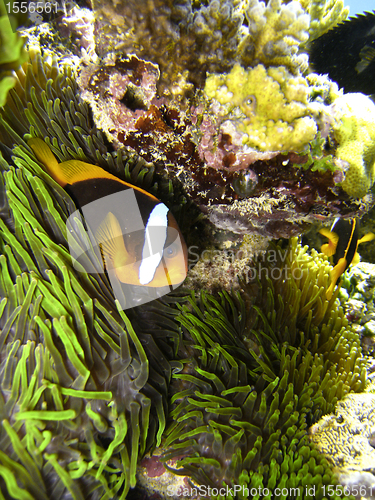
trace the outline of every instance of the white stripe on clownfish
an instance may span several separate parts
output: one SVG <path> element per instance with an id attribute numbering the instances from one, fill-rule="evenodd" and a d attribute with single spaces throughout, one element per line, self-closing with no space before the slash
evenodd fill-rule
<path id="1" fill-rule="evenodd" d="M 151 282 L 160 263 L 163 256 L 165 242 L 167 237 L 168 217 L 168 213 L 169 209 L 162 203 L 157 204 L 151 212 L 145 228 L 145 239 L 142 254 L 142 260 L 139 269 L 139 280 L 142 285 L 145 285 Z"/>

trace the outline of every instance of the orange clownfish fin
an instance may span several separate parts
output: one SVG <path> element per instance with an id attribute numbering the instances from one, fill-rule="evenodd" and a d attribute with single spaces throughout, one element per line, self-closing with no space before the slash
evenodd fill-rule
<path id="1" fill-rule="evenodd" d="M 117 268 L 127 264 L 130 259 L 126 249 L 120 224 L 115 216 L 110 211 L 95 232 L 95 238 L 99 245 L 106 264 L 107 269 L 117 269 Z"/>
<path id="2" fill-rule="evenodd" d="M 100 247 L 102 255 L 107 271 L 113 270 L 119 281 L 123 283 L 139 285 L 138 266 L 134 259 L 128 252 L 125 245 L 123 235 L 120 224 L 113 213 L 109 212 L 98 228 L 95 233 L 95 237 Z"/>
<path id="3" fill-rule="evenodd" d="M 71 160 L 60 163 L 57 160 L 49 147 L 42 139 L 36 138 L 32 138 L 28 142 L 38 160 L 43 164 L 48 172 L 54 180 L 64 187 L 68 184 L 73 184 L 78 181 L 93 178 L 103 177 L 104 170 L 97 166 L 77 160 Z M 106 174 L 117 180 L 120 180 L 110 174 Z"/>
<path id="4" fill-rule="evenodd" d="M 356 252 L 352 260 L 351 264 L 355 265 L 359 263 L 360 261 L 360 256 L 358 252 Z"/>
<path id="5" fill-rule="evenodd" d="M 368 242 L 373 240 L 374 238 L 375 240 L 375 236 L 374 234 L 370 232 L 365 235 L 360 239 L 359 238 L 357 246 L 358 245 L 362 243 Z M 360 261 L 360 256 L 358 252 L 356 252 L 351 263 L 351 264 L 355 265 L 359 263 Z"/>
<path id="6" fill-rule="evenodd" d="M 27 142 L 33 151 L 37 159 L 46 167 L 47 171 L 55 181 L 62 185 L 63 180 L 59 178 L 58 174 L 59 170 L 59 164 L 56 158 L 49 147 L 42 139 L 36 138 L 32 138 Z"/>
<path id="7" fill-rule="evenodd" d="M 362 238 L 358 240 L 358 242 L 357 246 L 362 243 L 369 242 L 375 239 L 375 236 L 372 232 L 365 234 Z M 351 263 L 351 264 L 355 265 L 359 263 L 360 261 L 360 256 L 357 250 Z"/>
<path id="8" fill-rule="evenodd" d="M 328 238 L 329 242 L 329 243 L 322 245 L 321 249 L 322 253 L 323 253 L 329 257 L 335 254 L 339 238 L 338 234 L 329 230 L 328 228 L 323 228 L 319 230 L 319 233 Z"/>
<path id="9" fill-rule="evenodd" d="M 59 164 L 60 177 L 64 180 L 65 184 L 69 184 L 71 185 L 78 182 L 90 179 L 103 178 L 109 178 L 117 181 L 121 181 L 118 178 L 103 170 L 101 167 L 78 160 L 69 160 Z"/>
<path id="10" fill-rule="evenodd" d="M 87 163 L 80 160 L 70 160 L 59 163 L 49 147 L 42 139 L 37 138 L 33 138 L 28 141 L 28 144 L 32 149 L 36 157 L 45 167 L 47 171 L 55 181 L 59 183 L 63 187 L 74 184 L 78 182 L 90 179 L 110 179 L 142 193 L 146 194 L 150 198 L 156 201 L 160 201 L 156 197 L 140 188 L 124 181 L 113 175 L 96 165 Z"/>
<path id="11" fill-rule="evenodd" d="M 333 292 L 334 289 L 338 280 L 345 270 L 346 268 L 347 263 L 345 258 L 341 258 L 337 264 L 331 271 L 331 282 L 329 287 L 326 292 L 326 296 L 328 300 L 330 300 L 332 296 Z"/>
<path id="12" fill-rule="evenodd" d="M 366 242 L 373 241 L 371 240 L 375 239 L 375 235 L 374 234 L 370 232 L 365 235 L 360 239 L 358 240 L 358 244 L 360 244 Z"/>

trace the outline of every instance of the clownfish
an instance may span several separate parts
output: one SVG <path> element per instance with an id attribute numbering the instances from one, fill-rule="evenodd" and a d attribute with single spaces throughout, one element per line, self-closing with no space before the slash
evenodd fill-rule
<path id="1" fill-rule="evenodd" d="M 175 219 L 167 206 L 151 194 L 114 176 L 98 166 L 77 160 L 70 160 L 59 163 L 47 144 L 39 138 L 32 138 L 28 142 L 36 157 L 44 166 L 46 170 L 75 200 L 81 210 L 86 206 L 96 206 L 93 202 L 116 193 L 132 190 L 131 194 L 136 201 L 137 214 L 129 208 L 115 205 L 113 210 L 106 213 L 94 213 L 94 218 L 90 217 L 90 228 L 100 249 L 106 271 L 113 271 L 120 282 L 130 285 L 153 287 L 175 286 L 182 283 L 187 273 L 187 250 L 183 237 Z M 134 231 L 134 219 L 141 217 L 141 229 Z"/>
<path id="2" fill-rule="evenodd" d="M 375 237 L 374 233 L 369 233 L 358 240 L 358 224 L 357 219 L 347 220 L 336 218 L 330 230 L 327 228 L 322 228 L 319 233 L 328 238 L 329 242 L 321 246 L 321 251 L 329 257 L 333 257 L 333 261 L 334 267 L 331 272 L 331 283 L 326 292 L 327 299 L 330 300 L 335 286 L 340 277 L 350 265 L 358 263 L 360 259 L 357 249 L 359 244 L 373 240 Z"/>

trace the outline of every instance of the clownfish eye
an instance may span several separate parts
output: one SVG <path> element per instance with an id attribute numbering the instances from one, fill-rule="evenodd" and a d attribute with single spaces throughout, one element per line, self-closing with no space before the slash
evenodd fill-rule
<path id="1" fill-rule="evenodd" d="M 177 249 L 176 245 L 173 244 L 169 246 L 164 250 L 164 256 L 169 259 L 175 257 L 177 254 Z"/>

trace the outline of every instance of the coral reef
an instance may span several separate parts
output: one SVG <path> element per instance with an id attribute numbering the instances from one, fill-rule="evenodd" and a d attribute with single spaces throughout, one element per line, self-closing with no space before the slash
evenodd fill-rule
<path id="1" fill-rule="evenodd" d="M 348 14 L 341 1 L 281 2 L 212 0 L 205 2 L 142 1 L 136 3 L 93 2 L 93 8 L 97 21 L 94 36 L 100 60 L 86 61 L 81 65 L 79 82 L 82 98 L 91 105 L 97 124 L 115 148 L 129 147 L 148 161 L 154 162 L 158 172 L 181 184 L 187 195 L 217 228 L 241 234 L 250 232 L 273 237 L 288 237 L 299 233 L 320 218 L 360 216 L 369 209 L 372 197 L 366 194 L 373 182 L 369 142 L 372 135 L 372 102 L 363 95 L 363 103 L 368 111 L 366 117 L 360 117 L 343 105 L 344 99 L 336 84 L 309 72 L 306 50 L 309 41 L 340 22 Z M 346 119 L 346 132 L 337 124 Z"/>
<path id="2" fill-rule="evenodd" d="M 129 489 L 135 485 L 136 464 L 146 451 L 165 440 L 165 461 L 183 455 L 181 471 L 203 484 L 239 483 L 247 486 L 304 485 L 309 472 L 317 483 L 334 480 L 325 461 L 310 447 L 305 430 L 350 390 L 359 391 L 364 387 L 364 372 L 358 341 L 335 302 L 336 294 L 329 303 L 324 295 L 329 282 L 329 263 L 319 254 L 308 255 L 293 239 L 286 252 L 275 246 L 268 251 L 276 258 L 257 262 L 261 265 L 260 282 L 250 279 L 239 296 L 222 295 L 219 303 L 213 296 L 191 299 L 189 307 L 177 296 L 125 313 L 118 310 L 106 277 L 76 271 L 67 250 L 65 221 L 76 208 L 69 197 L 43 170 L 26 144 L 29 136 L 38 134 L 45 139 L 59 160 L 74 158 L 95 162 L 123 178 L 151 188 L 171 201 L 178 195 L 161 182 L 156 186 L 153 167 L 134 156 L 107 152 L 100 134 L 93 125 L 86 105 L 76 97 L 76 87 L 69 71 L 31 52 L 31 63 L 18 73 L 18 82 L 1 112 L 0 131 L 2 139 L 1 184 L 5 202 L 1 208 L 1 338 L 3 345 L 0 373 L 2 418 L 1 491 L 25 492 L 36 498 L 68 494 L 79 499 L 87 492 L 90 498 L 125 498 Z M 169 397 L 174 405 L 170 417 L 175 420 L 164 435 Z M 200 452 L 207 442 L 214 456 Z M 20 473 L 18 483 L 12 482 L 14 468 Z M 223 472 L 223 461 L 231 457 L 231 465 Z M 82 244 L 78 229 L 75 237 L 78 248 Z M 184 332 L 183 343 L 179 343 L 180 325 Z M 284 280 L 283 272 L 291 272 L 291 278 Z M 198 436 L 187 443 L 187 436 Z M 178 301 L 180 312 L 173 304 Z"/>
<path id="3" fill-rule="evenodd" d="M 136 466 L 148 452 L 158 451 L 156 457 L 143 460 L 144 476 L 161 473 L 160 459 L 169 471 L 184 478 L 174 483 L 269 489 L 268 499 L 275 487 L 302 488 L 300 498 L 310 497 L 304 488 L 316 485 L 315 499 L 325 499 L 324 486 L 337 484 L 331 464 L 309 440 L 307 428 L 335 408 L 336 403 L 350 392 L 360 392 L 365 388 L 366 370 L 358 333 L 350 325 L 338 300 L 339 290 L 326 300 L 331 268 L 325 256 L 300 246 L 296 238 L 269 247 L 263 257 L 257 255 L 269 238 L 297 234 L 314 221 L 337 216 L 355 216 L 367 210 L 373 198 L 365 193 L 372 183 L 370 104 L 365 120 L 348 108 L 347 99 L 334 82 L 309 72 L 305 50 L 308 40 L 346 16 L 341 2 L 260 0 L 141 0 L 93 2 L 93 14 L 78 8 L 59 21 L 60 36 L 70 39 L 60 50 L 71 66 L 29 48 L 30 61 L 14 74 L 15 84 L 0 112 L 0 412 L 0 495 L 26 498 L 125 499 L 137 482 Z M 183 291 L 122 313 L 105 274 L 84 272 L 69 256 L 65 220 L 77 209 L 72 198 L 47 174 L 26 143 L 32 136 L 44 139 L 59 162 L 74 159 L 92 163 L 152 193 L 173 211 L 189 245 L 197 245 L 197 255 L 208 245 L 209 264 L 201 266 L 188 285 L 191 289 L 207 280 L 210 292 L 196 295 Z M 77 222 L 69 238 L 96 270 L 100 267 L 93 253 L 83 245 L 82 226 Z M 226 252 L 251 250 L 231 266 Z M 217 282 L 201 273 L 220 262 Z M 362 176 L 362 192 L 353 192 L 350 186 L 358 182 L 358 169 Z"/>
<path id="4" fill-rule="evenodd" d="M 332 111 L 330 106 L 322 104 L 322 100 L 330 101 L 340 95 L 337 89 L 316 78 L 312 82 L 315 94 L 314 101 L 309 104 L 317 117 L 315 123 L 304 104 L 310 91 L 304 78 L 290 76 L 289 84 L 284 84 L 281 79 L 287 72 L 281 67 L 268 70 L 282 85 L 270 79 L 270 88 L 279 95 L 279 107 L 273 111 L 280 119 L 274 123 L 267 120 L 268 105 L 255 88 L 251 98 L 238 94 L 239 101 L 249 116 L 257 98 L 265 106 L 257 121 L 242 125 L 243 112 L 237 107 L 232 110 L 232 120 L 227 119 L 232 102 L 220 106 L 216 100 L 202 115 L 198 108 L 188 116 L 162 98 L 157 98 L 158 67 L 131 55 L 129 58 L 108 57 L 107 61 L 82 68 L 79 81 L 82 96 L 91 106 L 97 123 L 115 147 L 126 146 L 135 150 L 146 160 L 154 163 L 157 172 L 182 185 L 187 195 L 210 219 L 217 227 L 239 233 L 253 232 L 272 237 L 286 237 L 298 233 L 321 216 L 337 215 L 348 216 L 364 213 L 370 205 L 370 197 L 359 202 L 351 198 L 338 186 L 343 179 L 343 160 L 339 169 L 333 156 L 335 150 L 327 147 L 328 112 Z M 248 74 L 257 80 L 265 70 L 259 65 L 257 70 L 250 70 Z M 280 122 L 287 110 L 295 112 L 295 120 Z M 287 145 L 297 150 L 305 148 L 300 154 L 283 152 Z M 233 128 L 233 122 L 240 123 L 239 128 L 230 138 L 228 134 Z M 221 80 L 220 76 L 210 76 L 207 83 Z M 237 66 L 231 73 L 243 74 L 244 70 Z M 318 125 L 323 134 L 313 138 Z M 288 108 L 283 92 L 291 100 Z M 336 113 L 338 123 L 341 116 L 338 109 Z M 247 182 L 251 178 L 251 189 Z"/>
<path id="5" fill-rule="evenodd" d="M 373 428 L 375 423 L 374 419 L 375 395 L 372 393 L 350 394 L 337 404 L 334 414 L 324 416 L 317 424 L 313 425 L 309 431 L 310 439 L 334 466 L 335 471 L 342 487 L 336 487 L 336 491 L 348 496 L 353 495 L 357 498 L 372 498 L 375 479 L 373 472 L 375 468 L 375 457 Z"/>
<path id="6" fill-rule="evenodd" d="M 200 254 L 198 246 L 194 245 L 189 248 L 189 271 L 184 286 L 191 290 L 199 292 L 202 288 L 210 293 L 217 293 L 224 290 L 229 292 L 240 289 L 240 284 L 237 278 L 244 280 L 246 282 L 254 276 L 255 269 L 252 265 L 252 260 L 258 255 L 266 251 L 269 244 L 268 238 L 262 237 L 253 234 L 244 236 L 242 241 L 226 239 L 221 242 L 217 242 L 218 237 L 216 237 L 216 248 L 206 248 Z"/>
<path id="7" fill-rule="evenodd" d="M 84 8 L 79 8 L 76 4 L 61 20 L 60 34 L 65 38 L 68 38 L 71 42 L 72 52 L 74 49 L 77 55 L 81 55 L 83 61 L 86 60 L 94 61 L 98 58 L 95 51 L 94 34 L 94 22 L 93 13 L 90 9 Z"/>
<path id="8" fill-rule="evenodd" d="M 343 0 L 334 0 L 319 2 L 321 1 L 301 0 L 301 4 L 308 8 L 310 16 L 309 35 L 309 42 L 319 37 L 333 28 L 346 19 L 349 13 L 349 7 L 344 7 L 344 3 Z"/>
<path id="9" fill-rule="evenodd" d="M 352 94 L 346 94 L 338 98 L 333 105 L 333 116 L 338 116 L 333 126 L 333 137 L 337 141 L 338 145 L 336 152 L 337 158 L 347 163 L 349 167 L 342 185 L 345 191 L 352 197 L 361 197 L 365 195 L 374 182 L 375 176 L 375 104 L 363 94 L 354 93 Z"/>
<path id="10" fill-rule="evenodd" d="M 267 66 L 284 66 L 293 72 L 306 67 L 307 56 L 299 51 L 299 46 L 308 40 L 308 30 L 316 36 L 342 21 L 348 13 L 341 0 L 327 2 L 320 0 L 284 2 L 280 0 L 265 2 L 258 0 L 246 2 L 239 0 L 213 0 L 193 2 L 189 0 L 175 1 L 156 0 L 120 3 L 109 1 L 105 3 L 93 0 L 93 8 L 98 22 L 96 32 L 97 49 L 100 57 L 106 56 L 109 52 L 121 52 L 125 54 L 136 54 L 141 58 L 158 64 L 161 74 L 158 90 L 159 95 L 172 96 L 181 96 L 191 91 L 193 86 L 203 87 L 206 73 L 220 73 L 229 71 L 238 61 L 244 68 L 262 63 Z"/>
<path id="11" fill-rule="evenodd" d="M 243 18 L 242 7 L 244 3 L 225 0 L 197 3 L 197 9 L 190 0 L 178 2 L 159 0 L 137 2 L 133 0 L 127 2 L 93 2 L 93 8 L 97 20 L 96 39 L 97 50 L 100 58 L 111 52 L 120 52 L 124 54 L 136 54 L 141 58 L 158 64 L 162 76 L 158 86 L 158 95 L 175 96 L 183 96 L 192 92 L 195 86 L 202 86 L 206 71 L 223 71 L 229 68 L 237 50 Z"/>
<path id="12" fill-rule="evenodd" d="M 208 98 L 222 105 L 215 110 L 219 116 L 229 117 L 233 109 L 237 109 L 235 117 L 223 122 L 220 128 L 220 135 L 231 135 L 231 128 L 236 127 L 238 145 L 242 144 L 253 150 L 263 152 L 277 152 L 291 150 L 297 152 L 303 151 L 306 147 L 316 136 L 317 128 L 314 120 L 307 115 L 308 111 L 307 105 L 310 91 L 306 80 L 301 77 L 295 77 L 282 66 L 266 68 L 260 64 L 246 72 L 242 66 L 236 64 L 228 75 L 211 75 L 207 78 L 204 91 Z M 244 161 L 240 163 L 239 168 L 244 169 L 246 165 L 246 156 Z M 249 154 L 249 164 L 251 159 Z"/>
<path id="13" fill-rule="evenodd" d="M 339 295 L 341 301 L 347 318 L 351 323 L 356 332 L 361 335 L 361 342 L 364 352 L 372 355 L 375 351 L 375 310 L 374 306 L 375 288 L 375 265 L 367 262 L 361 262 L 350 267 L 346 273 L 342 276 L 341 289 Z"/>
<path id="14" fill-rule="evenodd" d="M 250 0 L 245 11 L 245 15 L 248 25 L 248 32 L 241 42 L 238 50 L 240 54 L 240 62 L 245 67 L 254 66 L 261 62 L 268 67 L 281 65 L 294 73 L 298 68 L 306 67 L 307 62 L 306 55 L 299 53 L 299 45 L 308 40 L 309 16 L 308 11 L 304 9 L 299 1 L 292 1 L 287 4 L 279 0 L 272 0 L 266 3 L 255 0 Z"/>

